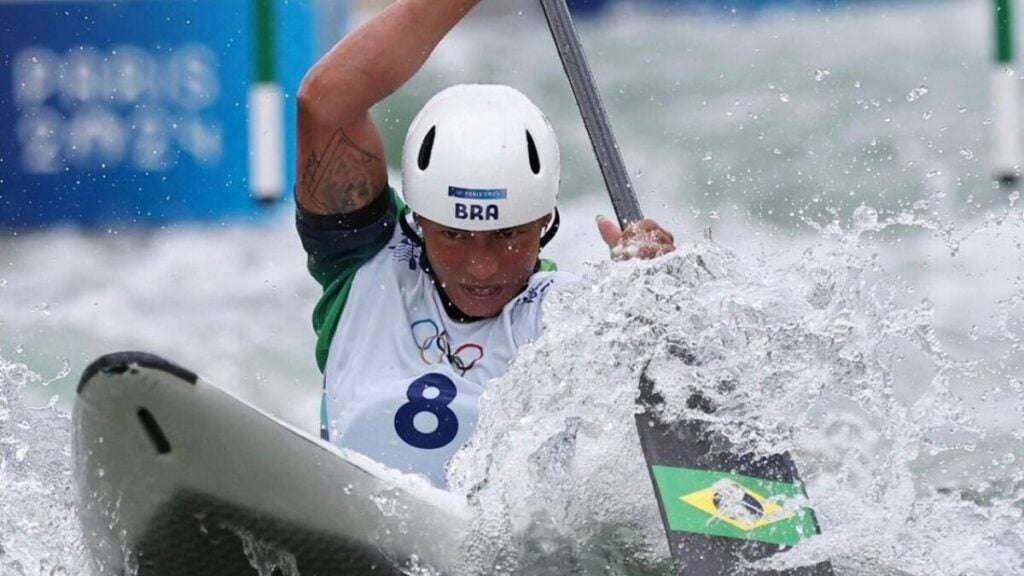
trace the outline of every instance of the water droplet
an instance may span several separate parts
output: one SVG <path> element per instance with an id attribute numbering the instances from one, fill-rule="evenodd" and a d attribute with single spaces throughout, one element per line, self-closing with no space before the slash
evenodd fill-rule
<path id="1" fill-rule="evenodd" d="M 974 154 L 973 151 L 965 146 L 961 146 L 959 152 L 962 157 L 967 160 L 970 160 L 974 158 Z"/>
<path id="2" fill-rule="evenodd" d="M 790 102 L 790 95 L 784 92 L 779 95 L 780 102 L 786 103 Z"/>
<path id="3" fill-rule="evenodd" d="M 973 324 L 967 336 L 973 341 L 977 341 L 979 337 L 980 328 L 977 324 Z"/>
<path id="4" fill-rule="evenodd" d="M 931 170 L 926 173 L 926 177 L 930 179 L 941 175 L 942 173 L 943 172 L 939 169 L 935 169 Z"/>
<path id="5" fill-rule="evenodd" d="M 878 225 L 878 215 L 877 210 L 869 206 L 861 206 L 854 210 L 852 217 L 853 224 L 856 231 L 860 232 L 877 229 Z"/>
<path id="6" fill-rule="evenodd" d="M 6 279 L 0 278 L 0 288 L 2 288 L 6 287 L 8 283 Z"/>
<path id="7" fill-rule="evenodd" d="M 826 68 L 822 70 L 814 69 L 810 74 L 813 79 L 817 82 L 821 82 L 825 77 L 830 75 L 830 70 Z"/>
<path id="8" fill-rule="evenodd" d="M 782 153 L 782 151 L 778 148 L 774 148 L 773 150 L 773 154 L 777 155 L 781 155 Z"/>
<path id="9" fill-rule="evenodd" d="M 97 477 L 101 478 L 105 477 L 106 472 L 104 468 L 101 467 L 96 470 Z"/>
<path id="10" fill-rule="evenodd" d="M 923 120 L 928 120 L 932 117 L 933 113 L 931 110 L 924 112 L 922 116 Z"/>
<path id="11" fill-rule="evenodd" d="M 919 99 L 928 93 L 929 91 L 928 87 L 924 85 L 920 85 L 919 87 L 912 90 L 907 94 L 906 98 L 908 102 L 913 102 Z"/>
<path id="12" fill-rule="evenodd" d="M 1013 191 L 1008 195 L 1008 199 L 1010 203 L 1010 207 L 1014 207 L 1016 203 L 1020 198 L 1020 191 Z"/>
<path id="13" fill-rule="evenodd" d="M 858 80 L 854 82 L 854 87 L 858 89 L 861 88 L 862 85 L 860 81 Z"/>
<path id="14" fill-rule="evenodd" d="M 967 107 L 961 105 L 961 106 L 958 107 L 958 112 L 962 114 L 967 112 Z"/>

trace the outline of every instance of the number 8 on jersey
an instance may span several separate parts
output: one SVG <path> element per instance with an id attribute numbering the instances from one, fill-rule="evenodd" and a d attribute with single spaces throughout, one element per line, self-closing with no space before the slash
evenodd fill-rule
<path id="1" fill-rule="evenodd" d="M 411 446 L 421 449 L 437 449 L 446 446 L 456 438 L 459 428 L 457 415 L 448 407 L 457 395 L 457 387 L 451 379 L 441 374 L 432 373 L 423 376 L 412 382 L 407 391 L 408 402 L 399 408 L 395 415 L 394 424 L 396 432 L 403 441 Z M 422 432 L 415 424 L 416 417 L 425 412 L 433 415 L 437 421 L 436 428 L 430 432 Z M 436 395 L 426 396 L 427 389 L 436 391 Z"/>

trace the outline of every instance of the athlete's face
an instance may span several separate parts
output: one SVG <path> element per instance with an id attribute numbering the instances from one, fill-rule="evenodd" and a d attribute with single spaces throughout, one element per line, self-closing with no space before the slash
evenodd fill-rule
<path id="1" fill-rule="evenodd" d="M 455 306 L 467 315 L 479 317 L 494 317 L 520 292 L 533 272 L 539 255 L 541 234 L 551 217 L 549 216 L 524 225 L 495 231 L 473 232 L 451 228 L 417 217 L 417 221 L 422 228 L 426 252 L 436 277 Z"/>

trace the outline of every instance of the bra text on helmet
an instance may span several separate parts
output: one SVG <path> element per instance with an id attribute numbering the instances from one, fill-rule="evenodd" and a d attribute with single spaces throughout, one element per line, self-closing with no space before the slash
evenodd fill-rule
<path id="1" fill-rule="evenodd" d="M 468 205 L 460 203 L 455 203 L 455 218 L 459 220 L 484 221 L 495 221 L 499 220 L 499 209 L 497 205 L 482 205 L 476 204 Z"/>

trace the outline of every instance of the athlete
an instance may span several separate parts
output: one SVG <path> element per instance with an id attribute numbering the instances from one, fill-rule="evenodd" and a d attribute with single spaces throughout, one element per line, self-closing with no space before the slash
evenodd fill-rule
<path id="1" fill-rule="evenodd" d="M 325 377 L 320 429 L 324 439 L 403 471 L 423 474 L 438 486 L 446 486 L 445 463 L 469 438 L 477 419 L 479 397 L 488 380 L 503 375 L 519 347 L 541 335 L 541 301 L 552 287 L 574 278 L 538 255 L 558 229 L 559 153 L 555 135 L 545 116 L 525 95 L 506 85 L 460 85 L 442 91 L 427 103 L 408 129 L 402 161 L 402 198 L 389 186 L 382 138 L 369 113 L 370 108 L 402 86 L 421 66 L 444 35 L 481 0 L 398 0 L 335 45 L 305 76 L 298 95 L 298 142 L 297 225 L 312 274 L 325 290 L 314 312 L 317 362 Z M 600 236 L 619 257 L 650 258 L 674 250 L 672 235 L 648 219 L 621 231 L 613 221 L 598 219 Z"/>

